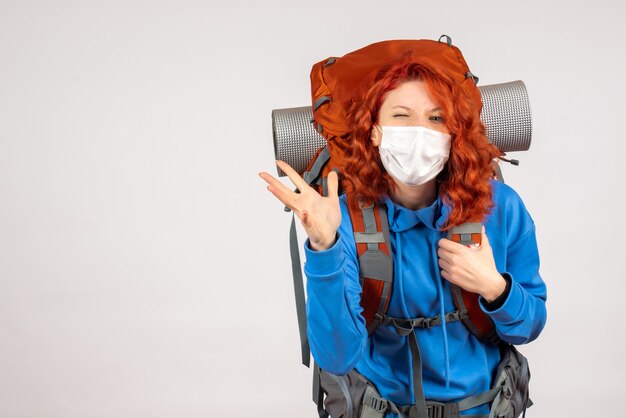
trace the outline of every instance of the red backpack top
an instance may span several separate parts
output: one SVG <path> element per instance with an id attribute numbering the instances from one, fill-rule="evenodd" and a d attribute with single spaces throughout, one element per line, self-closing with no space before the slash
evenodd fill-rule
<path id="1" fill-rule="evenodd" d="M 434 72 L 452 81 L 463 89 L 475 102 L 479 111 L 482 106 L 481 94 L 476 86 L 477 78 L 472 74 L 459 49 L 451 44 L 451 39 L 444 34 L 439 41 L 425 40 L 389 40 L 372 44 L 347 54 L 342 57 L 330 57 L 313 65 L 310 76 L 314 128 L 325 138 L 332 163 L 325 168 L 322 174 L 324 178 L 333 167 L 343 167 L 345 160 L 345 149 L 351 130 L 349 113 L 354 104 L 360 102 L 377 77 L 389 64 L 399 61 L 419 62 Z M 341 186 L 346 193 L 351 186 L 346 182 L 342 182 Z M 447 42 L 441 42 L 443 37 Z"/>

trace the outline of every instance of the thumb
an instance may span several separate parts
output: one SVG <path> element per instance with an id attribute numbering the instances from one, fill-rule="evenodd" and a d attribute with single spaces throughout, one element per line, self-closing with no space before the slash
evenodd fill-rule
<path id="1" fill-rule="evenodd" d="M 337 172 L 333 170 L 328 174 L 327 179 L 327 185 L 328 197 L 330 198 L 337 199 L 338 197 L 338 176 Z"/>
<path id="2" fill-rule="evenodd" d="M 484 248 L 491 248 L 490 245 L 488 237 L 486 233 L 486 230 L 484 224 L 482 227 L 481 235 L 482 233 L 481 242 L 481 247 Z"/>

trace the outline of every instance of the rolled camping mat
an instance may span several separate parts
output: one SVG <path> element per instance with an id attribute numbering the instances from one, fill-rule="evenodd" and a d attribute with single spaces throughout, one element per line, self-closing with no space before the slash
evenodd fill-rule
<path id="1" fill-rule="evenodd" d="M 521 80 L 511 82 L 482 86 L 478 87 L 481 94 L 483 105 L 480 117 L 486 128 L 487 138 L 504 152 L 523 151 L 530 149 L 532 134 L 532 123 L 530 103 L 525 85 Z M 317 151 L 325 145 L 326 140 L 313 127 L 313 118 L 311 106 L 278 109 L 272 110 L 273 139 L 276 159 L 285 161 L 298 172 L 302 174 Z M 279 175 L 284 176 L 282 171 L 278 169 Z"/>

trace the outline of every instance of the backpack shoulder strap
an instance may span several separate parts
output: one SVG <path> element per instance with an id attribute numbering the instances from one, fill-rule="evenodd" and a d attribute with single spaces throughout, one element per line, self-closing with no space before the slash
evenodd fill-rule
<path id="1" fill-rule="evenodd" d="M 479 294 L 469 292 L 456 285 L 452 284 L 453 299 L 457 308 L 461 313 L 461 320 L 471 333 L 481 340 L 487 342 L 497 344 L 500 340 L 492 320 L 488 315 L 484 313 L 479 304 Z M 481 243 L 482 235 L 482 223 L 467 223 L 451 229 L 448 234 L 448 239 L 462 244 L 468 246 Z"/>
<path id="2" fill-rule="evenodd" d="M 362 289 L 361 299 L 362 313 L 366 321 L 368 332 L 370 335 L 382 321 L 390 301 L 393 278 L 393 263 L 386 208 L 383 204 L 375 204 L 364 206 L 358 203 L 352 196 L 348 196 L 347 202 L 353 228 L 359 262 L 359 272 Z"/>
<path id="3" fill-rule="evenodd" d="M 308 367 L 310 366 L 310 348 L 307 334 L 306 311 L 306 301 L 303 278 L 295 220 L 295 216 L 293 213 L 290 228 L 290 255 L 292 267 L 292 273 L 294 288 L 295 302 L 300 340 L 302 364 Z M 325 178 L 322 177 L 322 171 L 330 159 L 328 147 L 324 147 L 319 149 L 304 174 L 304 180 L 310 185 L 315 188 L 323 195 L 327 195 Z M 286 206 L 284 211 L 291 211 Z"/>
<path id="4" fill-rule="evenodd" d="M 323 180 L 322 173 L 324 168 L 330 159 L 330 153 L 328 147 L 324 146 L 325 147 L 320 148 L 303 174 L 303 178 L 306 182 L 308 184 L 312 186 L 321 185 Z M 322 193 L 320 194 L 326 195 L 326 193 Z"/>

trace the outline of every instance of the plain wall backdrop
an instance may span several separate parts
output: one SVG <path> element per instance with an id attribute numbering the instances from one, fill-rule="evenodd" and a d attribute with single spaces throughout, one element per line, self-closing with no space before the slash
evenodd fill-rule
<path id="1" fill-rule="evenodd" d="M 531 361 L 533 406 L 527 417 L 623 416 L 626 329 L 624 309 L 626 245 L 624 172 L 626 73 L 624 6 L 622 1 L 391 1 L 229 1 L 156 0 L 68 1 L 0 0 L 0 418 L 316 417 L 310 394 L 311 371 L 299 364 L 299 347 L 288 247 L 289 216 L 256 176 L 260 170 L 274 171 L 270 110 L 310 104 L 308 73 L 313 63 L 384 39 L 452 37 L 483 85 L 522 79 L 526 83 L 533 108 L 534 136 L 530 151 L 511 155 L 521 160 L 520 167 L 503 166 L 505 178 L 523 198 L 536 223 L 544 278 L 549 290 L 547 326 L 538 340 L 521 348 Z"/>

